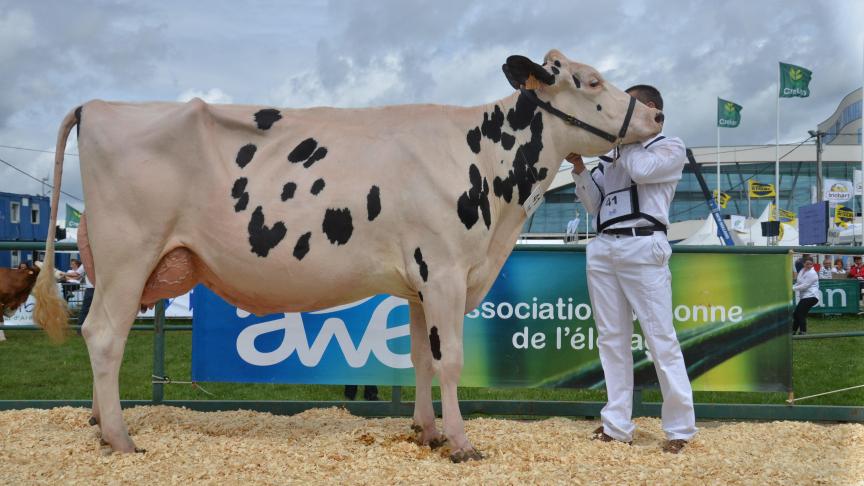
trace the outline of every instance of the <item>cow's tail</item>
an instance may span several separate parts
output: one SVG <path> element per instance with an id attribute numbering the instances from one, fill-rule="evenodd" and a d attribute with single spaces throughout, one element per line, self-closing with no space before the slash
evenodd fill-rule
<path id="1" fill-rule="evenodd" d="M 69 315 L 67 303 L 58 293 L 54 273 L 55 246 L 54 242 L 60 196 L 63 162 L 67 139 L 73 127 L 78 124 L 81 111 L 80 107 L 69 113 L 64 119 L 59 130 L 56 147 L 54 173 L 54 184 L 52 192 L 50 220 L 44 261 L 36 282 L 33 293 L 36 300 L 33 313 L 33 321 L 45 330 L 51 339 L 56 342 L 65 341 Z"/>

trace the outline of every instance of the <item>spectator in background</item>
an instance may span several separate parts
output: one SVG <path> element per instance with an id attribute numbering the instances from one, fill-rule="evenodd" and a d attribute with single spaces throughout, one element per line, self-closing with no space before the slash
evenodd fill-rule
<path id="1" fill-rule="evenodd" d="M 800 259 L 799 257 L 799 259 L 795 261 L 795 274 L 797 275 L 802 269 L 804 265 L 803 261 L 807 258 L 811 258 L 810 254 L 802 254 Z"/>
<path id="2" fill-rule="evenodd" d="M 819 280 L 818 276 L 813 268 L 813 261 L 811 257 L 807 257 L 802 259 L 804 265 L 797 277 L 796 282 L 793 286 L 793 291 L 799 292 L 799 299 L 794 312 L 792 333 L 804 335 L 807 331 L 807 315 L 812 307 L 818 304 L 820 292 L 819 289 Z"/>
<path id="3" fill-rule="evenodd" d="M 843 261 L 842 258 L 836 258 L 834 262 L 834 266 L 832 270 L 833 274 L 838 275 L 843 274 L 841 275 L 845 276 L 847 272 Z"/>
<path id="4" fill-rule="evenodd" d="M 364 399 L 368 401 L 379 401 L 378 390 L 377 386 L 373 385 L 364 385 Z M 345 385 L 344 394 L 345 398 L 349 400 L 355 400 L 358 388 L 358 385 Z"/>
<path id="5" fill-rule="evenodd" d="M 82 327 L 89 312 L 92 301 L 95 291 L 94 287 L 87 275 L 85 267 L 83 265 L 79 265 L 75 272 L 64 273 L 63 276 L 67 278 L 77 278 L 84 289 L 84 295 L 80 311 L 77 320 L 77 324 Z M 81 335 L 81 327 L 76 332 Z"/>
<path id="6" fill-rule="evenodd" d="M 817 272 L 820 279 L 832 279 L 832 258 L 830 255 L 826 255 L 823 260 L 823 263 L 821 267 Z"/>
<path id="7" fill-rule="evenodd" d="M 848 272 L 848 278 L 855 278 L 860 280 L 864 280 L 864 263 L 862 263 L 862 256 L 853 256 L 853 264 L 850 268 Z"/>

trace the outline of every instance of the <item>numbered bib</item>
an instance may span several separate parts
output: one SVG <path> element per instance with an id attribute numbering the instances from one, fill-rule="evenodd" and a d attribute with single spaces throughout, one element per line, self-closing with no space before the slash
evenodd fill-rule
<path id="1" fill-rule="evenodd" d="M 602 201 L 599 213 L 599 219 L 600 227 L 611 220 L 619 220 L 632 219 L 632 216 L 638 216 L 638 204 L 636 200 L 636 190 L 635 185 L 627 188 L 612 192 L 606 195 Z"/>

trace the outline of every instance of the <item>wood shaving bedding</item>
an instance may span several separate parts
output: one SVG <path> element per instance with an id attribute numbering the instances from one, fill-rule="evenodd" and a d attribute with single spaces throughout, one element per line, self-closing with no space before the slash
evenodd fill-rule
<path id="1" fill-rule="evenodd" d="M 534 421 L 477 418 L 466 421 L 467 435 L 486 458 L 482 461 L 454 464 L 449 461 L 447 446 L 434 450 L 414 444 L 410 418 L 364 419 L 337 408 L 315 409 L 288 417 L 248 411 L 200 412 L 165 406 L 148 406 L 126 409 L 123 413 L 136 444 L 148 450 L 143 454 L 115 454 L 100 446 L 95 427 L 88 426 L 89 410 L 81 408 L 31 409 L 0 412 L 0 484 L 358 484 L 638 484 L 843 485 L 864 484 L 864 424 L 820 424 L 805 422 L 714 422 L 700 425 L 700 432 L 679 456 L 660 452 L 664 437 L 658 418 L 638 418 L 633 446 L 589 440 L 597 421 L 556 418 Z"/>

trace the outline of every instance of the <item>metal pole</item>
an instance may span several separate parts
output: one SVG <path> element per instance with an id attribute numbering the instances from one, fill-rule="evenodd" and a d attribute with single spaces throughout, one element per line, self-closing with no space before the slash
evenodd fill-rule
<path id="1" fill-rule="evenodd" d="M 823 176 L 822 153 L 823 150 L 822 145 L 822 136 L 824 133 L 817 131 L 815 132 L 816 144 L 817 189 L 817 202 L 822 201 L 824 196 L 823 191 L 823 183 L 824 185 Z"/>
<path id="2" fill-rule="evenodd" d="M 716 142 L 717 142 L 716 149 L 716 175 L 717 179 L 716 184 L 717 188 L 716 203 L 718 208 L 722 207 L 721 206 L 720 196 L 721 192 L 721 184 L 720 180 L 721 176 L 720 161 L 719 152 L 720 144 L 719 137 L 720 133 L 720 129 L 719 124 L 716 130 L 717 131 Z"/>
<path id="3" fill-rule="evenodd" d="M 154 331 L 153 376 L 155 376 L 154 381 L 160 381 L 165 376 L 164 369 L 165 323 L 165 300 L 161 299 L 155 304 Z M 152 383 L 152 403 L 159 404 L 163 402 L 164 392 L 164 383 Z"/>
<path id="4" fill-rule="evenodd" d="M 780 88 L 781 82 L 779 69 L 778 71 L 778 88 L 776 106 L 776 127 L 775 150 L 775 211 L 778 211 L 777 220 L 779 220 L 779 207 L 780 191 L 779 178 L 780 180 L 779 171 L 779 145 L 780 123 L 780 115 L 779 111 L 780 105 Z"/>

